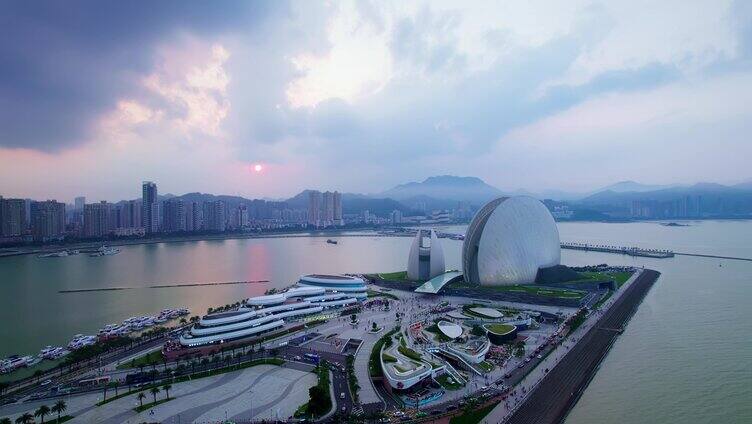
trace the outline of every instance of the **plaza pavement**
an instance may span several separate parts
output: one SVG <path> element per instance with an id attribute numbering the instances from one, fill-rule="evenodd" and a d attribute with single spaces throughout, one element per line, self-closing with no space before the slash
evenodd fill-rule
<path id="1" fill-rule="evenodd" d="M 293 414 L 298 407 L 308 401 L 308 389 L 317 383 L 317 378 L 315 374 L 290 368 L 271 365 L 259 365 L 238 371 L 181 383 L 175 383 L 170 391 L 171 400 L 141 413 L 132 410 L 139 405 L 136 392 L 96 408 L 95 403 L 102 399 L 102 392 L 64 398 L 69 408 L 66 414 L 76 416 L 70 423 L 123 423 L 162 422 L 166 423 L 215 422 L 227 418 L 238 420 L 281 418 L 285 419 Z M 0 409 L 0 416 L 13 420 L 24 412 L 33 412 L 40 404 L 53 405 L 56 398 L 41 402 L 34 402 L 6 406 Z M 144 403 L 152 402 L 153 396 L 146 390 Z M 156 396 L 158 400 L 166 397 L 163 391 Z"/>

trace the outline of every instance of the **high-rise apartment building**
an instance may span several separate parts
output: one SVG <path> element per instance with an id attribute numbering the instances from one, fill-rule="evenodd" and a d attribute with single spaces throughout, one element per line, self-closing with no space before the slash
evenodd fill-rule
<path id="1" fill-rule="evenodd" d="M 142 225 L 145 229 L 145 233 L 149 234 L 154 232 L 158 232 L 159 224 L 159 218 L 158 213 L 159 209 L 157 201 L 158 192 L 157 191 L 157 187 L 155 183 L 146 180 L 142 185 Z M 153 214 L 156 210 L 157 214 Z"/>
<path id="2" fill-rule="evenodd" d="M 110 232 L 110 213 L 111 205 L 105 201 L 97 203 L 84 205 L 84 237 L 102 237 L 106 235 Z"/>
<path id="3" fill-rule="evenodd" d="M 226 214 L 224 201 L 216 201 L 204 202 L 203 207 L 204 229 L 210 231 L 226 231 Z"/>
<path id="4" fill-rule="evenodd" d="M 7 237 L 22 236 L 27 226 L 26 199 L 4 199 L 0 198 L 0 235 Z"/>
<path id="5" fill-rule="evenodd" d="M 337 226 L 341 226 L 344 224 L 342 216 L 342 200 L 341 193 L 335 191 L 333 194 L 333 200 L 334 204 L 333 208 L 334 210 L 333 225 Z"/>
<path id="6" fill-rule="evenodd" d="M 186 202 L 184 206 L 185 207 L 186 231 L 197 231 L 201 230 L 201 222 L 202 210 L 198 203 L 199 202 Z"/>
<path id="7" fill-rule="evenodd" d="M 119 213 L 118 214 L 118 228 L 139 228 L 141 225 L 141 202 L 137 200 L 130 200 L 120 203 L 118 206 Z"/>
<path id="8" fill-rule="evenodd" d="M 186 231 L 186 222 L 185 209 L 183 200 L 177 199 L 171 199 L 162 202 L 162 217 L 163 221 L 162 230 L 166 232 L 179 232 Z"/>
<path id="9" fill-rule="evenodd" d="M 83 211 L 83 210 L 85 203 L 86 198 L 83 196 L 79 196 L 74 199 L 74 210 L 79 211 Z"/>
<path id="10" fill-rule="evenodd" d="M 52 200 L 37 202 L 32 202 L 30 206 L 31 228 L 34 239 L 44 241 L 63 236 L 65 229 L 65 204 Z"/>
<path id="11" fill-rule="evenodd" d="M 321 209 L 322 197 L 321 192 L 317 191 L 310 191 L 309 194 L 308 219 L 309 226 L 318 227 L 322 226 L 321 213 Z"/>
<path id="12" fill-rule="evenodd" d="M 334 193 L 327 191 L 323 193 L 323 203 L 322 226 L 332 226 L 334 219 Z"/>

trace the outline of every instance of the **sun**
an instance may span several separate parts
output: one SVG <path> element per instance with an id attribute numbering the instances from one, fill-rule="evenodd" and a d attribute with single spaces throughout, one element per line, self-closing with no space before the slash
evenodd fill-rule
<path id="1" fill-rule="evenodd" d="M 255 172 L 260 173 L 263 169 L 262 165 L 258 164 L 256 164 L 253 168 Z"/>

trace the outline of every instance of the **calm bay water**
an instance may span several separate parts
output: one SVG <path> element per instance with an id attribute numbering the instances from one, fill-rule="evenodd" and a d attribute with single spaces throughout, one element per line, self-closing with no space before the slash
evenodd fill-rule
<path id="1" fill-rule="evenodd" d="M 380 272 L 404 270 L 410 238 L 340 237 L 338 245 L 327 244 L 324 237 L 209 241 L 127 246 L 118 255 L 99 258 L 84 256 L 42 259 L 31 256 L 0 258 L 0 356 L 16 353 L 34 353 L 47 344 L 63 345 L 76 333 L 92 333 L 102 326 L 135 315 L 154 314 L 166 307 L 188 306 L 194 314 L 204 313 L 207 307 L 228 303 L 294 283 L 299 275 L 309 273 Z M 685 257 L 662 260 L 563 250 L 562 262 L 569 265 L 604 263 L 652 267 L 663 273 L 614 347 L 567 421 L 571 423 L 707 423 L 752 422 L 752 323 L 748 315 L 752 301 L 752 262 Z M 752 221 L 707 221 L 690 223 L 690 227 L 666 227 L 653 223 L 608 224 L 596 223 L 559 223 L 561 240 L 672 249 L 676 251 L 732 256 L 752 257 Z M 152 284 L 227 281 L 270 280 L 270 283 L 158 289 L 145 288 Z M 460 268 L 461 242 L 443 239 L 447 268 Z M 60 294 L 59 290 L 98 287 L 133 287 L 129 290 Z"/>

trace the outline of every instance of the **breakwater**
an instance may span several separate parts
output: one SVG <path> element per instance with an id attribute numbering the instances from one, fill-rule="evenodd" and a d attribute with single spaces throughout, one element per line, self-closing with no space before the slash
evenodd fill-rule
<path id="1" fill-rule="evenodd" d="M 563 422 L 569 412 L 574 406 L 589 383 L 614 342 L 660 275 L 657 271 L 645 270 L 635 281 L 628 285 L 625 291 L 597 322 L 544 378 L 533 392 L 506 422 L 511 424 L 554 423 Z"/>
<path id="2" fill-rule="evenodd" d="M 577 243 L 565 242 L 560 244 L 562 249 L 589 251 L 608 253 L 622 254 L 630 256 L 658 258 L 669 258 L 674 257 L 674 252 L 669 250 L 651 249 L 647 249 L 636 247 L 613 246 L 605 245 L 596 245 L 584 243 Z"/>
<path id="3" fill-rule="evenodd" d="M 186 287 L 211 286 L 245 284 L 255 284 L 268 283 L 270 280 L 254 280 L 250 281 L 242 281 L 220 282 L 177 283 L 155 284 L 142 287 L 111 287 L 89 288 L 59 290 L 58 293 L 75 293 L 86 292 L 109 291 L 128 290 L 150 288 L 173 288 Z"/>

